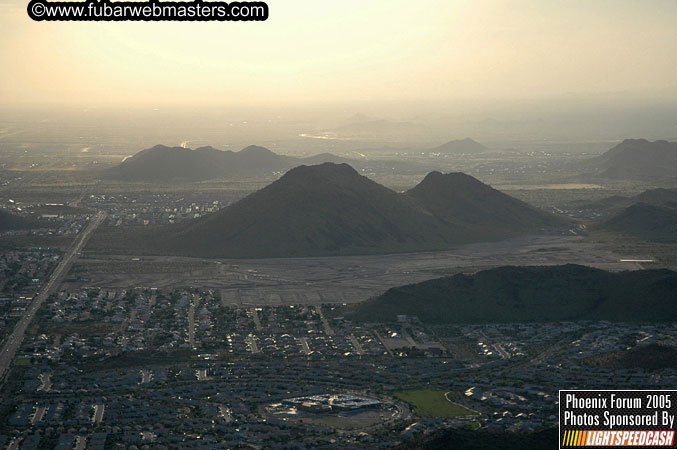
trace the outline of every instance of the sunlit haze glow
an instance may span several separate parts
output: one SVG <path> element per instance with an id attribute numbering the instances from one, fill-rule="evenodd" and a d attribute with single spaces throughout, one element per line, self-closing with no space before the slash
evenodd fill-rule
<path id="1" fill-rule="evenodd" d="M 169 105 L 275 105 L 319 103 L 537 99 L 595 95 L 613 98 L 676 98 L 677 89 L 677 2 L 669 0 L 643 1 L 460 1 L 361 1 L 269 0 L 270 16 L 267 22 L 179 23 L 33 22 L 26 14 L 25 1 L 7 0 L 0 5 L 0 54 L 4 65 L 0 75 L 0 97 L 4 104 L 26 103 L 106 105 L 110 104 Z"/>

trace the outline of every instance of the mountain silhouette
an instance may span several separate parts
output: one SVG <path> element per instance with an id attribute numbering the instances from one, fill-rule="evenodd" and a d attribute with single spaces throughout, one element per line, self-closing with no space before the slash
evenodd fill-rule
<path id="1" fill-rule="evenodd" d="M 671 202 L 663 204 L 637 203 L 630 206 L 615 216 L 601 223 L 598 227 L 604 229 L 613 231 L 637 237 L 644 240 L 648 241 L 664 243 L 677 243 L 677 202 Z"/>
<path id="2" fill-rule="evenodd" d="M 327 162 L 350 162 L 350 160 L 326 153 L 305 159 L 279 155 L 264 147 L 251 145 L 238 152 L 218 150 L 210 146 L 201 147 L 194 150 L 188 148 L 157 145 L 151 148 L 143 150 L 114 167 L 107 169 L 104 173 L 104 178 L 126 181 L 159 183 L 168 182 L 192 182 L 212 179 L 271 175 L 275 172 L 282 172 L 306 162 L 312 163 Z"/>
<path id="3" fill-rule="evenodd" d="M 677 273 L 667 270 L 646 270 L 615 273 L 578 265 L 524 267 L 508 266 L 482 271 L 472 275 L 460 274 L 390 289 L 381 295 L 355 306 L 351 317 L 358 321 L 396 322 L 398 315 L 416 316 L 425 323 L 476 323 L 547 322 L 577 320 L 604 320 L 624 322 L 647 321 L 673 321 L 677 314 Z"/>
<path id="4" fill-rule="evenodd" d="M 467 138 L 459 140 L 453 140 L 434 148 L 428 150 L 433 153 L 437 153 L 449 155 L 462 154 L 473 154 L 485 152 L 489 150 L 488 148 L 470 138 Z"/>
<path id="5" fill-rule="evenodd" d="M 502 239 L 542 230 L 567 227 L 568 220 L 539 210 L 497 191 L 467 175 L 431 173 L 415 188 L 405 193 L 397 193 L 359 174 L 348 164 L 325 163 L 321 165 L 296 167 L 271 184 L 239 201 L 208 216 L 177 225 L 136 232 L 136 237 L 107 238 L 107 244 L 126 242 L 129 250 L 163 254 L 174 254 L 210 257 L 252 258 L 386 253 L 444 249 L 463 243 Z"/>
<path id="6" fill-rule="evenodd" d="M 615 179 L 649 179 L 677 177 L 677 142 L 669 142 L 664 140 L 650 141 L 643 139 L 627 139 L 600 156 L 590 160 L 585 164 L 596 169 L 600 177 Z"/>
<path id="7" fill-rule="evenodd" d="M 455 173 L 443 174 L 439 172 L 431 172 L 415 187 L 406 193 L 432 214 L 448 223 L 452 223 L 472 230 L 475 238 L 485 235 L 487 239 L 493 239 L 497 232 L 496 224 L 500 223 L 503 236 L 524 234 L 524 233 L 550 227 L 561 219 L 551 214 L 546 213 L 495 189 L 464 173 Z"/>

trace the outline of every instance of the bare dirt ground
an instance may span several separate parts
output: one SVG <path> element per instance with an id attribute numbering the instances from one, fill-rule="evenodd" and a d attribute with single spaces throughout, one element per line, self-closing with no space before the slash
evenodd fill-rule
<path id="1" fill-rule="evenodd" d="M 611 251 L 607 245 L 590 243 L 579 237 L 538 236 L 513 239 L 499 242 L 465 245 L 451 251 L 348 257 L 293 258 L 247 260 L 217 260 L 177 257 L 88 256 L 84 255 L 70 274 L 79 277 L 79 281 L 65 282 L 65 288 L 96 287 L 115 289 L 134 287 L 152 287 L 165 289 L 187 287 L 219 290 L 224 304 L 255 306 L 291 304 L 351 303 L 363 301 L 390 288 L 459 272 L 470 272 L 503 265 L 550 265 L 572 263 L 591 266 L 609 270 L 631 270 L 641 268 L 637 263 L 621 262 L 622 258 L 651 256 L 618 254 Z"/>

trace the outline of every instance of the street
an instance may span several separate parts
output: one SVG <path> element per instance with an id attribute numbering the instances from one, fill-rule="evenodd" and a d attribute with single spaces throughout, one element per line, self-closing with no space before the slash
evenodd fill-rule
<path id="1" fill-rule="evenodd" d="M 61 279 L 68 271 L 72 262 L 79 254 L 90 236 L 103 221 L 107 214 L 102 211 L 98 211 L 90 221 L 86 228 L 80 233 L 73 244 L 64 255 L 52 273 L 48 281 L 34 298 L 26 310 L 25 314 L 17 324 L 0 352 L 0 382 L 4 380 L 13 359 L 23 340 L 27 328 L 43 302 L 47 298 L 59 287 Z"/>

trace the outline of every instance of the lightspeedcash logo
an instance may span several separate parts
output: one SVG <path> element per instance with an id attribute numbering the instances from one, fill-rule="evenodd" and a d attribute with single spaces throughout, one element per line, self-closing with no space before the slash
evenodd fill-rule
<path id="1" fill-rule="evenodd" d="M 560 449 L 583 448 L 675 448 L 675 433 L 677 426 L 677 391 L 671 390 L 559 390 L 559 403 Z"/>

